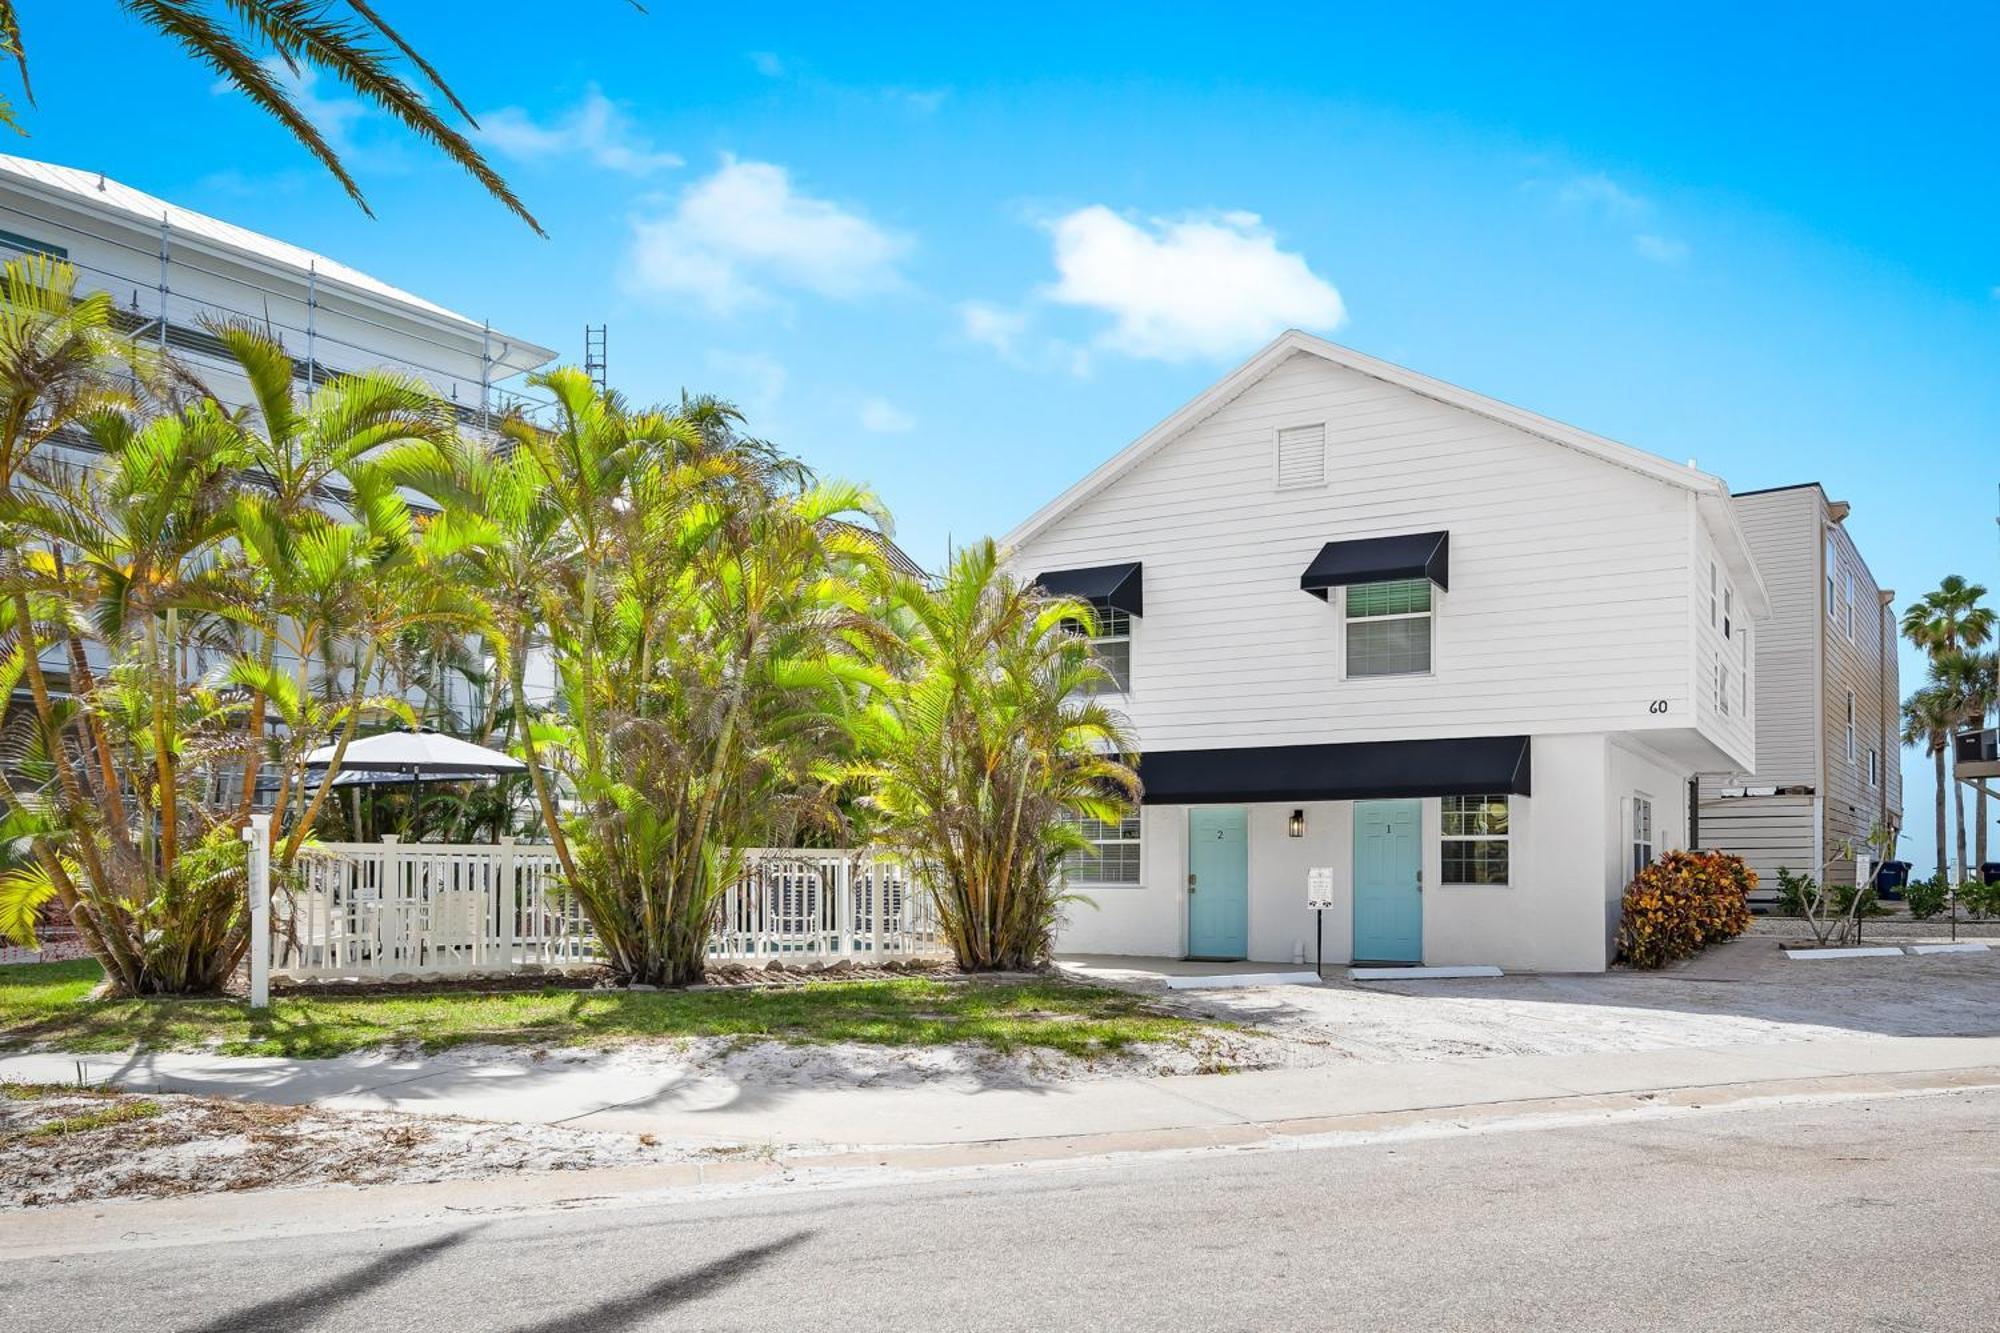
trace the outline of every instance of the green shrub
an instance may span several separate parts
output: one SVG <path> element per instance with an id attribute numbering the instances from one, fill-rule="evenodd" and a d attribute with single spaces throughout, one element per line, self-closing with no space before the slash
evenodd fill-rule
<path id="1" fill-rule="evenodd" d="M 1876 891 L 1872 884 L 1861 886 L 1849 884 L 1832 886 L 1833 915 L 1844 917 L 1852 913 L 1863 918 L 1886 914 L 1887 909 L 1881 905 Z M 1857 887 L 1862 901 L 1859 910 L 1855 910 Z"/>
<path id="2" fill-rule="evenodd" d="M 1783 916 L 1806 917 L 1809 907 L 1817 902 L 1819 891 L 1817 883 L 1811 875 L 1795 875 L 1782 865 L 1778 871 L 1778 910 Z"/>
<path id="3" fill-rule="evenodd" d="M 1625 889 L 1617 943 L 1620 959 L 1637 968 L 1657 968 L 1700 951 L 1709 944 L 1739 936 L 1750 924 L 1748 896 L 1757 878 L 1740 857 L 1724 853 L 1669 852 L 1642 870 Z"/>
<path id="4" fill-rule="evenodd" d="M 1904 900 L 1914 918 L 1921 920 L 1930 919 L 1944 910 L 1949 894 L 1948 880 L 1941 872 L 1927 878 L 1911 880 L 1904 888 Z"/>
<path id="5" fill-rule="evenodd" d="M 2000 916 L 2000 884 L 1986 884 L 1978 880 L 1968 879 L 1959 885 L 1957 892 L 1958 901 L 1970 912 L 1979 916 Z"/>

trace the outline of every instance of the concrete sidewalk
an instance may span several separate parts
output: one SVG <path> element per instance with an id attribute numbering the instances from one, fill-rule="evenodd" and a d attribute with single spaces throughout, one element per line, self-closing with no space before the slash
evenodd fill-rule
<path id="1" fill-rule="evenodd" d="M 1567 1055 L 1514 1056 L 1375 1064 L 1360 1062 L 1232 1074 L 1080 1081 L 1027 1088 L 916 1087 L 812 1089 L 730 1084 L 622 1069 L 364 1056 L 318 1061 L 178 1054 L 94 1055 L 29 1054 L 0 1057 L 0 1080 L 109 1082 L 135 1090 L 191 1093 L 352 1110 L 382 1110 L 656 1135 L 666 1140 L 813 1148 L 944 1145 L 1259 1125 L 1357 1115 L 1495 1106 L 1573 1097 L 1868 1075 L 1918 1075 L 2000 1067 L 2000 1037 L 1857 1038 L 1803 1042 Z"/>

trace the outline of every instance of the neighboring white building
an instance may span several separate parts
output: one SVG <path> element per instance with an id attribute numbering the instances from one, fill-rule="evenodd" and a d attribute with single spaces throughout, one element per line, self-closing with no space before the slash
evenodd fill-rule
<path id="1" fill-rule="evenodd" d="M 474 426 L 518 400 L 504 382 L 551 362 L 555 351 L 464 316 L 323 255 L 178 206 L 97 173 L 0 154 L 0 260 L 33 252 L 64 260 L 77 269 L 81 286 L 110 294 L 128 331 L 178 354 L 226 401 L 242 390 L 241 380 L 231 382 L 206 321 L 250 322 L 269 331 L 292 353 L 301 390 L 347 371 L 382 367 L 417 375 L 455 405 L 461 421 Z"/>
<path id="2" fill-rule="evenodd" d="M 105 291 L 114 299 L 122 328 L 137 339 L 152 340 L 195 372 L 225 403 L 244 404 L 248 389 L 206 326 L 215 322 L 252 322 L 278 339 L 292 357 L 300 396 L 344 372 L 383 368 L 424 379 L 453 406 L 463 429 L 479 430 L 508 409 L 534 413 L 540 404 L 519 390 L 519 377 L 554 360 L 556 351 L 469 318 L 326 256 L 179 206 L 92 172 L 0 154 L 0 260 L 31 253 L 62 260 L 76 268 L 82 289 Z M 544 696 L 554 688 L 553 671 L 544 656 L 531 663 L 530 691 Z M 67 675 L 59 650 L 48 659 L 55 675 Z M 454 696 L 455 710 L 470 705 Z"/>
<path id="3" fill-rule="evenodd" d="M 1748 638 L 1769 605 L 1725 486 L 1716 478 L 1293 331 L 1077 483 L 1006 538 L 1015 572 L 1098 602 L 1126 687 L 1114 700 L 1137 730 L 1146 795 L 1141 814 L 1119 829 L 1092 827 L 1104 854 L 1073 867 L 1072 887 L 1095 902 L 1070 908 L 1058 940 L 1061 950 L 1287 961 L 1312 958 L 1316 919 L 1305 903 L 1309 869 L 1330 869 L 1336 906 L 1324 914 L 1324 960 L 1483 964 L 1542 971 L 1599 971 L 1610 961 L 1621 892 L 1637 864 L 1685 842 L 1693 776 L 1754 767 L 1755 663 Z"/>
<path id="4" fill-rule="evenodd" d="M 1757 675 L 1764 686 L 1756 701 L 1757 763 L 1746 771 L 1704 776 L 1697 828 L 1700 844 L 1741 854 L 1760 877 L 1757 899 L 1775 898 L 1780 868 L 1841 884 L 1854 882 L 1854 851 L 1868 851 L 1867 840 L 1878 827 L 1893 838 L 1902 826 L 1898 628 L 1891 591 L 1879 587 L 1845 526 L 1849 505 L 1829 499 L 1817 482 L 1735 495 L 1733 501 L 1774 606 L 1756 641 Z"/>

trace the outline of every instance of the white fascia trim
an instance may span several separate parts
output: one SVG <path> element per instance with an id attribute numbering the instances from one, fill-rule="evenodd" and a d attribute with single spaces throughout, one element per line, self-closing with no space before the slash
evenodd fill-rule
<path id="1" fill-rule="evenodd" d="M 1728 489 L 1719 478 L 1573 427 L 1294 329 L 1284 332 L 1223 379 L 1130 444 L 1036 512 L 1003 539 L 1004 548 L 1015 549 L 1035 537 L 1079 503 L 1119 477 L 1142 460 L 1225 405 L 1296 352 L 1311 355 L 1650 478 L 1726 502 Z M 1768 599 L 1741 531 L 1731 523 L 1747 575 L 1745 582 L 1768 610 Z"/>

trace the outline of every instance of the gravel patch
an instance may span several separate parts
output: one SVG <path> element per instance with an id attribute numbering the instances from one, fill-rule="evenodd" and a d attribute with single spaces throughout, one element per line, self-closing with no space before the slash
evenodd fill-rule
<path id="1" fill-rule="evenodd" d="M 24 1096 L 20 1085 L 6 1085 L 10 1096 L 0 1097 L 0 1211 L 114 1198 L 158 1198 L 259 1189 L 465 1179 L 509 1174 L 702 1160 L 721 1152 L 711 1145 L 660 1142 L 652 1136 L 377 1112 L 342 1112 L 177 1094 L 126 1094 L 88 1089 L 47 1090 L 43 1095 Z"/>

